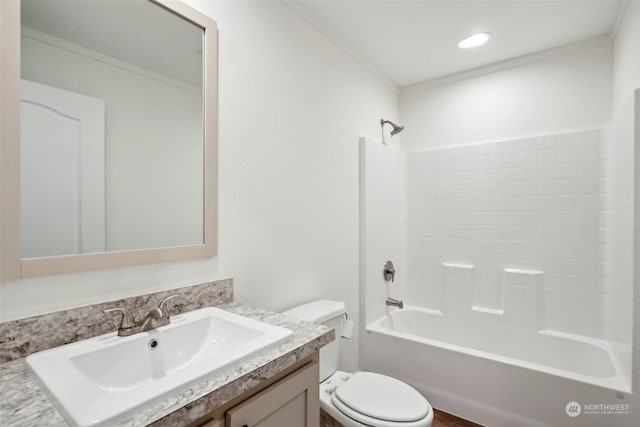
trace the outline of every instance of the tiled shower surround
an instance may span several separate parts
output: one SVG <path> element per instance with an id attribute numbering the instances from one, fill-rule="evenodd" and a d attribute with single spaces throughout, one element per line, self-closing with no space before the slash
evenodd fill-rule
<path id="1" fill-rule="evenodd" d="M 474 321 L 503 323 L 514 327 L 540 330 L 547 329 L 630 344 L 631 323 L 630 282 L 632 227 L 632 173 L 632 156 L 627 143 L 611 144 L 610 139 L 621 139 L 607 133 L 606 147 L 603 132 L 598 129 L 407 153 L 363 139 L 363 216 L 364 220 L 366 320 L 370 322 L 384 313 L 384 299 L 388 294 L 409 304 L 440 311 L 446 316 L 466 317 Z M 381 278 L 381 265 L 390 258 L 398 265 L 397 282 L 386 286 Z M 620 328 L 620 333 L 610 333 L 615 328 Z"/>
<path id="2" fill-rule="evenodd" d="M 421 306 L 467 314 L 466 306 L 493 313 L 502 312 L 508 323 L 534 327 L 541 324 L 550 329 L 593 336 L 599 335 L 599 222 L 600 140 L 598 130 L 413 153 L 408 156 L 408 283 L 422 284 L 412 288 L 411 299 Z M 529 279 L 533 276 L 542 276 L 544 303 Z M 443 263 L 470 267 L 464 275 Z M 537 318 L 537 304 L 545 304 L 544 319 Z M 452 275 L 463 282 L 454 287 L 448 285 Z M 505 272 L 505 269 L 520 270 L 522 274 Z"/>

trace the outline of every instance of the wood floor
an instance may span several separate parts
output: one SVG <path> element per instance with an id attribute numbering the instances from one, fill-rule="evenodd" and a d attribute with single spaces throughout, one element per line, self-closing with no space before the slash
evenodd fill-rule
<path id="1" fill-rule="evenodd" d="M 444 412 L 434 409 L 434 420 L 431 427 L 483 427 L 479 424 L 474 423 Z"/>
<path id="2" fill-rule="evenodd" d="M 444 412 L 434 409 L 434 419 L 431 427 L 484 427 L 479 424 L 474 423 Z M 342 425 L 336 421 L 330 416 L 321 409 L 321 418 L 320 427 L 342 427 Z"/>

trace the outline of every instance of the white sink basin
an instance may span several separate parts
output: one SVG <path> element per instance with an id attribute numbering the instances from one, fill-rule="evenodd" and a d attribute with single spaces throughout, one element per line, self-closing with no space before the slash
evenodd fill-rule
<path id="1" fill-rule="evenodd" d="M 115 332 L 33 354 L 27 357 L 26 362 L 49 397 L 72 425 L 89 426 L 112 424 L 151 403 L 187 387 L 206 377 L 211 377 L 232 364 L 282 341 L 291 335 L 292 331 L 210 307 L 171 317 L 170 325 L 127 337 L 118 337 Z M 157 344 L 153 348 L 151 343 L 154 339 Z"/>

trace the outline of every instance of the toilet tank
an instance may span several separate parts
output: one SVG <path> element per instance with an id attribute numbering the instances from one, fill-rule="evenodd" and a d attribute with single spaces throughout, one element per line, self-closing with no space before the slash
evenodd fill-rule
<path id="1" fill-rule="evenodd" d="M 317 300 L 312 302 L 295 307 L 282 313 L 282 314 L 296 318 L 305 321 L 323 324 L 335 330 L 335 340 L 320 349 L 320 382 L 322 382 L 336 371 L 338 363 L 340 338 L 342 334 L 342 320 L 345 313 L 345 304 L 341 302 L 329 300 Z"/>

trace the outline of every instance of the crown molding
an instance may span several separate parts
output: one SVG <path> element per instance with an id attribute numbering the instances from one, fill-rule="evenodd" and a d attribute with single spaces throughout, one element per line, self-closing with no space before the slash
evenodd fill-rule
<path id="1" fill-rule="evenodd" d="M 452 74 L 447 75 L 400 88 L 401 95 L 409 93 L 418 92 L 433 87 L 496 72 L 526 64 L 546 59 L 573 53 L 592 48 L 606 45 L 611 43 L 611 38 L 609 34 L 559 47 L 548 49 L 498 62 Z"/>
<path id="2" fill-rule="evenodd" d="M 362 66 L 370 73 L 386 85 L 391 88 L 398 91 L 399 87 L 387 74 L 382 71 L 370 61 L 347 43 L 334 31 L 321 21 L 317 16 L 304 6 L 304 2 L 292 0 L 283 0 L 280 2 L 304 20 L 331 42 L 339 48 Z"/>

